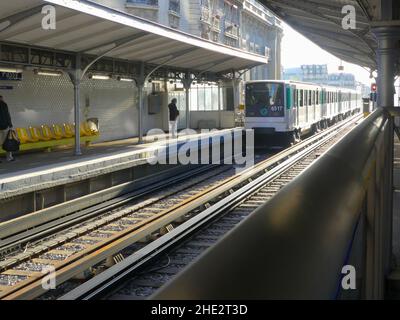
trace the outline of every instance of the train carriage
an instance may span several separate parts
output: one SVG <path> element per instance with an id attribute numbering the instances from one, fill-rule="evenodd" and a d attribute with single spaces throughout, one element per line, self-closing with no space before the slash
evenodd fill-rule
<path id="1" fill-rule="evenodd" d="M 296 142 L 303 136 L 310 133 L 314 133 L 331 125 L 361 110 L 362 103 L 361 94 L 354 90 L 292 81 L 262 80 L 260 81 L 251 81 L 246 83 L 246 129 L 254 129 L 257 136 L 264 135 L 276 137 L 281 136 L 288 139 L 291 142 Z"/>

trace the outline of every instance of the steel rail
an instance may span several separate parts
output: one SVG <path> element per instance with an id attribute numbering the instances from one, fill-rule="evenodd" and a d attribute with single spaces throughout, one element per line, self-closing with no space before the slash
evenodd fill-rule
<path id="1" fill-rule="evenodd" d="M 349 253 L 354 249 L 354 254 L 361 254 L 357 249 L 369 252 L 359 268 L 368 268 L 362 276 L 367 278 L 364 284 L 372 290 L 377 281 L 384 281 L 384 275 L 390 262 L 391 203 L 390 198 L 393 131 L 390 118 L 382 108 L 370 116 L 322 156 L 306 171 L 280 191 L 273 199 L 259 208 L 243 223 L 165 287 L 151 298 L 158 299 L 295 299 L 335 299 L 342 280 L 342 268 L 348 261 Z M 366 221 L 367 225 L 366 238 L 357 248 L 353 248 L 352 244 L 360 216 L 372 214 L 374 218 Z"/>
<path id="2" fill-rule="evenodd" d="M 139 190 L 118 197 L 88 208 L 73 213 L 43 224 L 35 223 L 36 227 L 27 227 L 25 231 L 5 237 L 0 240 L 0 256 L 5 254 L 11 252 L 13 248 L 23 247 L 26 244 L 54 233 L 108 211 L 140 198 L 146 195 L 162 189 L 166 186 L 185 180 L 188 178 L 208 171 L 216 165 L 208 165 L 203 167 L 193 169 L 180 175 L 171 177 L 167 179 L 144 187 Z M 17 221 L 12 221 L 9 223 L 5 223 L 3 227 L 5 228 L 10 224 L 20 224 L 24 222 L 17 218 Z"/>
<path id="3" fill-rule="evenodd" d="M 147 264 L 177 245 L 222 215 L 232 210 L 245 200 L 262 188 L 270 183 L 289 170 L 297 163 L 328 142 L 336 137 L 339 132 L 332 132 L 323 139 L 298 153 L 237 190 L 231 194 L 173 230 L 161 238 L 151 243 L 147 246 L 130 256 L 120 263 L 114 266 L 75 289 L 60 298 L 59 300 L 87 300 L 103 298 L 117 287 L 133 274 L 142 268 Z"/>
<path id="4" fill-rule="evenodd" d="M 242 183 L 248 183 L 250 179 L 264 170 L 268 171 L 270 170 L 291 155 L 294 155 L 303 149 L 319 140 L 323 140 L 327 136 L 333 134 L 342 127 L 360 118 L 355 116 L 321 133 L 317 136 L 313 137 L 294 147 L 257 165 L 253 168 L 245 171 L 236 177 L 228 179 L 228 182 L 223 182 L 219 186 L 211 188 L 191 198 L 187 201 L 163 212 L 158 216 L 135 229 L 131 232 L 122 233 L 117 238 L 104 242 L 103 247 L 83 253 L 81 258 L 77 257 L 73 259 L 57 270 L 57 280 L 61 283 L 69 279 L 75 275 L 98 263 L 109 256 L 116 253 L 147 235 L 181 217 L 187 213 L 196 209 L 212 201 L 225 193 L 227 193 Z M 22 287 L 17 285 L 13 290 L 2 297 L 6 299 L 21 298 L 34 298 L 44 292 L 41 286 L 41 279 L 44 275 L 38 276 L 37 279 L 23 285 Z"/>
<path id="5" fill-rule="evenodd" d="M 158 182 L 151 186 L 145 186 L 139 191 L 135 191 L 127 194 L 104 202 L 100 204 L 71 213 L 65 216 L 61 216 L 53 221 L 47 221 L 48 217 L 52 213 L 43 213 L 47 216 L 45 222 L 42 221 L 42 217 L 37 213 L 32 214 L 27 217 L 23 217 L 6 222 L 0 224 L 0 232 L 2 235 L 0 242 L 0 256 L 5 252 L 9 251 L 12 247 L 21 246 L 42 236 L 44 236 L 61 229 L 69 226 L 113 208 L 122 205 L 146 194 L 160 189 L 164 186 L 174 182 L 174 177 L 166 182 Z M 304 143 L 312 143 L 316 140 L 322 137 L 317 135 L 303 141 L 303 144 L 289 148 L 279 155 L 280 158 L 283 155 L 288 156 L 302 148 Z M 183 178 L 206 171 L 207 169 L 201 168 L 182 175 Z M 63 207 L 67 205 L 71 206 L 76 201 L 75 200 L 62 204 Z M 328 134 L 336 128 L 333 127 L 321 133 Z M 97 196 L 96 194 L 83 197 L 90 201 L 89 197 Z M 260 163 L 253 168 L 258 168 L 264 164 Z M 183 180 L 177 176 L 175 181 Z M 274 156 L 269 159 L 274 161 Z"/>

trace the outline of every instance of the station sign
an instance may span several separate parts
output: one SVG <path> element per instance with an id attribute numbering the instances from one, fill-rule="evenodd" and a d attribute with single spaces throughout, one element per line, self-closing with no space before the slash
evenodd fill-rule
<path id="1" fill-rule="evenodd" d="M 4 72 L 0 72 L 0 81 L 22 81 L 23 79 L 23 75 L 22 73 Z"/>
<path id="2" fill-rule="evenodd" d="M 0 85 L 0 90 L 12 90 L 15 88 L 12 86 L 6 86 Z"/>

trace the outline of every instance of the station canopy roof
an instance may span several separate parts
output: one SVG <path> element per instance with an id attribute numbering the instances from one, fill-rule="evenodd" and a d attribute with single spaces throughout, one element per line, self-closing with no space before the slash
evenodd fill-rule
<path id="1" fill-rule="evenodd" d="M 376 54 L 377 42 L 370 30 L 373 23 L 377 19 L 373 6 L 373 0 L 274 0 L 260 0 L 266 7 L 276 14 L 296 30 L 324 49 L 343 60 L 375 70 L 377 69 L 377 61 Z M 343 18 L 347 15 L 342 13 L 342 10 L 345 5 L 352 5 L 356 10 L 356 29 L 351 29 L 345 30 L 342 26 Z"/>
<path id="2" fill-rule="evenodd" d="M 149 64 L 162 65 L 198 72 L 205 71 L 213 73 L 221 73 L 236 70 L 241 70 L 269 62 L 267 57 L 222 45 L 137 17 L 84 0 L 14 0 L 0 2 L 0 41 L 84 54 L 102 55 L 106 53 L 106 57 L 136 61 L 142 61 Z M 42 20 L 45 16 L 42 11 L 44 5 L 53 5 L 56 9 L 56 30 L 46 30 L 42 28 Z"/>

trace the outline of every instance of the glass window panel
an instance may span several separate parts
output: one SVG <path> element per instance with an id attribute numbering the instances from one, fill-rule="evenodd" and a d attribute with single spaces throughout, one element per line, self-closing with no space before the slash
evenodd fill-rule
<path id="1" fill-rule="evenodd" d="M 212 110 L 216 110 L 217 111 L 219 106 L 218 101 L 218 87 L 213 87 L 212 90 Z"/>
<path id="2" fill-rule="evenodd" d="M 202 86 L 201 88 L 198 88 L 198 110 L 200 111 L 204 111 L 205 109 L 205 90 Z"/>
<path id="3" fill-rule="evenodd" d="M 198 92 L 197 88 L 192 88 L 190 94 L 190 102 L 191 108 L 189 109 L 196 111 L 198 110 Z"/>
<path id="4" fill-rule="evenodd" d="M 207 86 L 205 90 L 205 96 L 206 94 L 205 103 L 205 110 L 212 110 L 212 94 L 211 87 Z"/>

